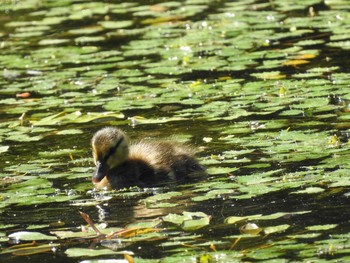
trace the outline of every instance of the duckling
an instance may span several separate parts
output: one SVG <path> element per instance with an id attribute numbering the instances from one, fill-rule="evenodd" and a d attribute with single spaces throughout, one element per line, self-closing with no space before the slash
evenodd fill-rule
<path id="1" fill-rule="evenodd" d="M 165 141 L 148 141 L 142 140 L 137 143 L 130 144 L 129 140 L 125 133 L 119 129 L 112 127 L 106 127 L 96 132 L 92 139 L 92 149 L 94 162 L 96 166 L 96 170 L 92 177 L 92 181 L 98 189 L 106 187 L 116 189 L 134 186 L 143 187 L 150 187 L 163 185 L 167 182 L 172 182 L 183 181 L 186 179 L 190 179 L 192 175 L 196 174 L 200 175 L 205 174 L 205 167 L 199 164 L 194 156 L 194 150 L 189 146 L 175 142 Z"/>

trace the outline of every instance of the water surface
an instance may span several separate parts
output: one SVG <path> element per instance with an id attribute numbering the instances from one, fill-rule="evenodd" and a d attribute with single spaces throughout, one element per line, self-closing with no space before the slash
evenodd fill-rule
<path id="1" fill-rule="evenodd" d="M 289 1 L 139 1 L 121 2 L 99 1 L 5 1 L 0 7 L 0 40 L 2 77 L 0 81 L 0 143 L 1 165 L 0 246 L 3 262 L 76 262 L 124 258 L 125 251 L 132 252 L 136 262 L 273 262 L 304 261 L 313 262 L 349 260 L 349 114 L 349 68 L 348 61 L 350 16 L 348 3 L 341 1 L 300 1 L 291 5 Z M 134 141 L 142 138 L 175 140 L 193 144 L 198 148 L 200 161 L 208 167 L 208 177 L 199 182 L 157 189 L 126 189 L 122 191 L 95 191 L 90 181 L 93 165 L 90 151 L 90 140 L 94 132 L 107 125 L 120 126 Z M 86 212 L 98 226 L 108 232 L 138 226 L 148 230 L 144 233 L 105 240 L 96 240 L 94 232 L 83 233 L 80 225 L 87 225 L 78 211 Z M 27 237 L 10 238 L 23 231 L 30 232 Z M 253 226 L 258 228 L 257 232 L 242 230 Z"/>

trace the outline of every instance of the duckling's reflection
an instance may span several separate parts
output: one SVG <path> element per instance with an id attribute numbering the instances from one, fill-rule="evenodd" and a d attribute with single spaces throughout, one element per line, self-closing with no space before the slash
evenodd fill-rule
<path id="1" fill-rule="evenodd" d="M 136 192 L 111 191 L 106 192 L 104 197 L 98 197 L 99 200 L 106 200 L 95 206 L 98 213 L 98 221 L 107 223 L 116 226 L 123 226 L 139 220 L 150 220 L 155 219 L 170 213 L 180 213 L 190 208 L 194 203 L 190 201 L 191 195 L 190 191 L 180 191 L 185 194 L 172 197 L 171 200 L 171 204 L 176 203 L 176 206 L 164 207 L 158 208 L 157 204 L 153 205 L 149 205 L 147 201 L 151 196 L 169 191 L 174 191 L 179 192 L 179 189 L 166 187 L 168 188 L 162 188 L 142 189 L 146 191 L 135 193 Z M 135 194 L 138 196 L 130 198 L 122 194 L 131 194 L 131 195 Z"/>

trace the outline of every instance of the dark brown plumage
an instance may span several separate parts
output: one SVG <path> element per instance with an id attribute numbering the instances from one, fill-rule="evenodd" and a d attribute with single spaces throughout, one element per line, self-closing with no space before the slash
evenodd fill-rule
<path id="1" fill-rule="evenodd" d="M 92 178 L 97 188 L 109 187 L 115 189 L 134 186 L 143 187 L 150 187 L 163 185 L 169 182 L 184 181 L 191 178 L 192 174 L 205 174 L 205 168 L 197 162 L 194 156 L 194 152 L 193 148 L 183 144 L 166 141 L 147 141 L 143 140 L 137 143 L 129 145 L 129 141 L 126 135 L 121 130 L 112 127 L 108 127 L 100 130 L 92 137 L 92 146 L 94 159 L 96 166 L 96 171 Z"/>

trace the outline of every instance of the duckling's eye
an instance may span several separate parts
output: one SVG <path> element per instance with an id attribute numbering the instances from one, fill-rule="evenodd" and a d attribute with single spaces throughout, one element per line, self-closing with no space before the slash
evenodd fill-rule
<path id="1" fill-rule="evenodd" d="M 108 160 L 110 156 L 114 155 L 114 154 L 119 146 L 122 142 L 124 138 L 122 136 L 113 147 L 109 149 L 108 153 L 105 155 L 104 160 L 106 163 L 107 161 Z"/>

